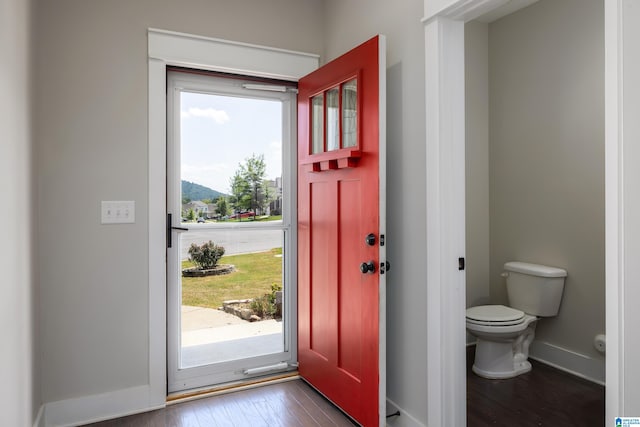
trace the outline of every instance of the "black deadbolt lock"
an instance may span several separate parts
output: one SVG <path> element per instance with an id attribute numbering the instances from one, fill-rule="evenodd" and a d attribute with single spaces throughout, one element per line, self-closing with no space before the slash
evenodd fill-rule
<path id="1" fill-rule="evenodd" d="M 374 246 L 376 242 L 376 236 L 372 233 L 371 233 L 367 235 L 365 239 L 366 244 L 370 246 Z"/>

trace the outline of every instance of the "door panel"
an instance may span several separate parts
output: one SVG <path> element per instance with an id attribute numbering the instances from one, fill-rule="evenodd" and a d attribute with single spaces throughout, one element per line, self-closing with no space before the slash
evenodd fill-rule
<path id="1" fill-rule="evenodd" d="M 323 249 L 334 247 L 336 237 L 331 228 L 332 213 L 331 208 L 332 203 L 327 203 L 328 198 L 331 197 L 332 191 L 329 184 L 321 182 L 311 184 L 310 189 L 311 200 L 310 205 L 316 225 L 312 230 L 310 238 L 312 247 L 311 252 L 314 256 L 310 260 L 311 267 L 310 294 L 310 299 L 316 302 L 310 309 L 311 319 L 309 341 L 309 346 L 318 356 L 328 361 L 331 357 L 331 332 L 336 326 L 336 317 L 332 312 L 335 308 L 335 302 L 331 300 L 336 291 L 332 287 L 323 285 L 334 283 L 333 253 Z M 314 268 L 314 266 L 327 266 L 324 268 Z M 327 313 L 332 313 L 328 317 Z"/>
<path id="2" fill-rule="evenodd" d="M 384 233 L 384 194 L 385 182 L 383 162 L 385 158 L 384 125 L 384 37 L 377 36 L 300 80 L 298 100 L 298 296 L 299 321 L 298 336 L 299 371 L 301 376 L 363 426 L 384 425 L 385 374 L 384 357 L 385 348 L 384 277 L 385 249 L 381 244 Z M 361 264 L 372 263 L 372 271 L 361 271 Z M 365 241 L 368 234 L 372 234 L 375 240 L 371 245 Z"/>
<path id="3" fill-rule="evenodd" d="M 357 380 L 362 376 L 362 347 L 361 335 L 357 332 L 362 330 L 362 292 L 367 290 L 361 286 L 362 274 L 358 268 L 347 268 L 353 266 L 359 266 L 362 260 L 358 257 L 363 235 L 360 222 L 361 192 L 361 181 L 343 181 L 338 183 L 339 187 L 339 229 L 338 256 L 341 263 L 348 267 L 339 269 L 340 278 L 337 283 L 346 284 L 338 289 L 338 317 L 339 321 L 338 342 L 338 367 L 343 370 Z"/>

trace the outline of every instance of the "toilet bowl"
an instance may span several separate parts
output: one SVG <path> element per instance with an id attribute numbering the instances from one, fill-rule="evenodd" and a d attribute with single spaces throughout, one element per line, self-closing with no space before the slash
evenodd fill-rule
<path id="1" fill-rule="evenodd" d="M 490 305 L 473 307 L 467 310 L 466 327 L 468 332 L 477 338 L 474 363 L 472 368 L 473 372 L 482 377 L 490 379 L 498 379 L 511 378 L 530 371 L 532 366 L 528 360 L 529 347 L 534 338 L 537 317 L 525 314 L 524 312 L 501 305 Z"/>
<path id="2" fill-rule="evenodd" d="M 466 310 L 466 330 L 477 339 L 475 358 L 472 369 L 477 375 L 490 379 L 498 379 L 511 378 L 530 371 L 532 366 L 528 360 L 529 348 L 535 336 L 535 327 L 540 317 L 551 317 L 557 315 L 561 301 L 565 278 L 567 274 L 564 269 L 520 262 L 509 262 L 504 264 L 508 298 L 510 306 L 500 305 L 488 305 L 472 307 Z"/>

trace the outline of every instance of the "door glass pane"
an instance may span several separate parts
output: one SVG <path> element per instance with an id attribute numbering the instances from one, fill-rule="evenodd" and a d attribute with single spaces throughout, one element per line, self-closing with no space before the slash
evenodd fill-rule
<path id="1" fill-rule="evenodd" d="M 324 126 L 324 98 L 323 93 L 312 98 L 312 154 L 318 153 L 322 153 L 324 150 L 323 130 Z"/>
<path id="2" fill-rule="evenodd" d="M 339 88 L 333 88 L 326 92 L 327 100 L 326 104 L 327 116 L 326 124 L 327 144 L 327 151 L 336 150 L 340 148 L 339 139 Z"/>
<path id="3" fill-rule="evenodd" d="M 180 118 L 180 168 L 182 225 L 189 230 L 179 234 L 179 280 L 181 304 L 180 369 L 213 364 L 283 352 L 285 348 L 281 306 L 276 300 L 282 301 L 283 279 L 283 249 L 282 208 L 283 202 L 282 101 L 202 93 L 182 92 Z M 221 258 L 216 255 L 217 248 L 223 248 Z"/>
<path id="4" fill-rule="evenodd" d="M 343 84 L 342 89 L 342 134 L 343 132 L 342 147 L 344 148 L 357 146 L 357 80 L 353 79 Z"/>
<path id="5" fill-rule="evenodd" d="M 275 229 L 245 229 L 231 230 L 222 228 L 198 229 L 181 234 L 182 268 L 188 270 L 194 266 L 188 251 L 192 244 L 201 245 L 210 241 L 225 248 L 225 253 L 219 262 L 219 270 L 231 269 L 230 273 L 199 277 L 182 277 L 181 334 L 180 368 L 182 369 L 284 352 L 285 348 L 283 325 L 283 231 Z"/>

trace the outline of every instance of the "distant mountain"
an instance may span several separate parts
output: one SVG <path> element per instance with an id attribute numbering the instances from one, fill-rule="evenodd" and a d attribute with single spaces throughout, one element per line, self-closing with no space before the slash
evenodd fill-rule
<path id="1" fill-rule="evenodd" d="M 193 182 L 183 180 L 181 181 L 182 195 L 182 199 L 189 199 L 193 201 L 198 200 L 208 199 L 213 200 L 221 196 L 226 196 L 226 194 L 220 192 Z"/>

